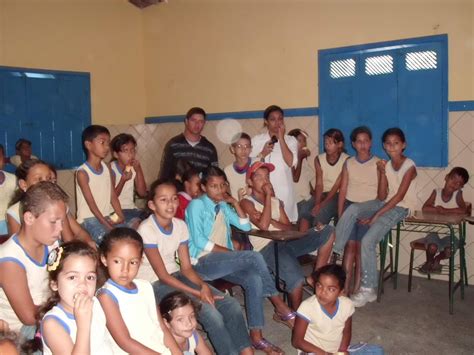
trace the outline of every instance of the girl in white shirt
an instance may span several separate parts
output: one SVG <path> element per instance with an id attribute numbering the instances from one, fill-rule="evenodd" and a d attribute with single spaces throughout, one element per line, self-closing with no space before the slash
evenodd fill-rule
<path id="1" fill-rule="evenodd" d="M 110 339 L 114 354 L 140 353 L 155 354 L 171 354 L 170 348 L 174 349 L 173 354 L 181 354 L 173 338 L 164 326 L 161 316 L 159 316 L 151 283 L 145 280 L 135 279 L 139 270 L 144 250 L 143 240 L 139 234 L 131 228 L 119 227 L 106 234 L 100 246 L 102 264 L 106 267 L 109 278 L 98 293 L 99 301 L 104 309 L 107 320 L 107 326 L 113 339 Z"/>

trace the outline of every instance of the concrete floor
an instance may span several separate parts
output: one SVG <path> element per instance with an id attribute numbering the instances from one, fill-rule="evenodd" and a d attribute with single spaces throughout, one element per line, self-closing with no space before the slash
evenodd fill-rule
<path id="1" fill-rule="evenodd" d="M 414 277 L 412 292 L 407 292 L 407 277 L 402 275 L 399 279 L 398 289 L 394 290 L 391 281 L 386 281 L 385 292 L 380 303 L 375 302 L 357 309 L 353 317 L 353 328 L 352 343 L 356 343 L 361 341 L 378 344 L 383 346 L 387 354 L 474 354 L 474 286 L 466 287 L 465 292 L 465 299 L 461 301 L 459 289 L 455 295 L 454 314 L 449 316 L 448 307 L 448 283 L 419 277 Z M 266 324 L 264 335 L 267 339 L 278 345 L 288 354 L 296 354 L 296 350 L 291 345 L 291 334 L 288 328 L 272 320 L 273 309 L 267 301 L 265 306 Z M 241 297 L 237 291 L 237 298 Z"/>

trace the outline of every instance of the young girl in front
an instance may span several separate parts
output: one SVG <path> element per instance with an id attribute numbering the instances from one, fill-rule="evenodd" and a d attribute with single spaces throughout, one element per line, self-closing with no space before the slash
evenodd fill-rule
<path id="1" fill-rule="evenodd" d="M 315 287 L 314 288 L 315 294 L 304 301 L 298 309 L 296 321 L 292 336 L 292 345 L 306 354 L 337 354 L 341 353 L 360 354 L 384 354 L 383 350 L 379 345 L 359 344 L 349 346 L 352 335 L 352 316 L 355 310 L 350 299 L 342 295 L 346 276 L 341 266 L 334 264 L 329 264 L 315 271 L 312 276 Z"/>
<path id="2" fill-rule="evenodd" d="M 201 336 L 196 330 L 197 322 L 196 318 L 199 311 L 199 305 L 194 302 L 182 292 L 176 291 L 165 296 L 159 304 L 159 308 L 166 325 L 170 330 L 184 355 L 212 355 L 211 351 Z"/>
<path id="3" fill-rule="evenodd" d="M 49 285 L 52 293 L 48 300 L 40 309 L 41 327 L 41 334 L 44 354 L 95 354 L 99 355 L 112 353 L 108 338 L 105 316 L 100 304 L 94 296 L 96 290 L 98 258 L 97 252 L 90 246 L 80 241 L 71 241 L 53 249 L 48 258 Z"/>
<path id="4" fill-rule="evenodd" d="M 383 133 L 382 140 L 384 149 L 390 158 L 388 162 L 382 160 L 378 162 L 380 173 L 380 179 L 381 189 L 388 191 L 386 200 L 374 200 L 352 204 L 345 210 L 336 227 L 336 238 L 335 247 L 345 245 L 350 236 L 355 223 L 366 224 L 369 228 L 362 238 L 361 245 L 362 277 L 360 291 L 351 297 L 356 307 L 362 307 L 368 302 L 376 301 L 377 295 L 376 290 L 378 282 L 376 248 L 378 244 L 390 230 L 394 226 L 414 211 L 417 202 L 416 189 L 416 180 L 417 172 L 415 163 L 404 155 L 404 151 L 407 145 L 403 131 L 399 128 L 390 128 Z M 333 249 L 338 254 L 343 250 Z"/>
<path id="5" fill-rule="evenodd" d="M 179 204 L 175 217 L 184 220 L 185 216 L 185 211 L 191 200 L 200 196 L 202 192 L 201 190 L 199 174 L 194 168 L 190 167 L 182 173 L 178 185 L 180 186 L 178 194 Z"/>
<path id="6" fill-rule="evenodd" d="M 245 320 L 239 303 L 234 298 L 224 294 L 206 283 L 195 271 L 191 263 L 188 246 L 189 236 L 188 227 L 184 221 L 174 217 L 179 204 L 176 188 L 173 182 L 156 181 L 151 185 L 148 206 L 152 213 L 139 227 L 138 231 L 143 238 L 145 250 L 145 257 L 139 272 L 139 277 L 152 282 L 155 293 L 155 297 L 158 302 L 169 293 L 178 290 L 183 292 L 192 299 L 201 302 L 201 309 L 197 316 L 198 320 L 202 325 L 216 353 L 230 355 L 248 355 L 253 353 Z"/>
<path id="7" fill-rule="evenodd" d="M 220 168 L 210 167 L 204 171 L 201 181 L 204 193 L 200 198 L 192 200 L 186 212 L 186 220 L 190 233 L 190 242 L 189 248 L 194 267 L 204 280 L 212 281 L 220 278 L 242 286 L 246 295 L 246 301 L 247 319 L 254 348 L 261 350 L 269 354 L 281 354 L 282 350 L 268 341 L 263 337 L 262 330 L 264 323 L 263 300 L 267 296 L 275 307 L 276 314 L 282 320 L 286 320 L 287 325 L 291 327 L 294 321 L 294 313 L 280 298 L 263 256 L 259 252 L 249 250 L 239 251 L 234 250 L 231 238 L 231 225 L 245 231 L 249 231 L 251 226 L 247 216 L 240 206 L 237 200 L 228 194 L 228 185 L 225 174 Z"/>
<path id="8" fill-rule="evenodd" d="M 98 292 L 98 297 L 106 316 L 108 329 L 112 337 L 111 342 L 114 354 L 140 353 L 155 354 L 171 354 L 170 349 L 174 349 L 173 354 L 181 354 L 175 342 L 163 324 L 162 319 L 158 314 L 152 286 L 148 281 L 136 279 L 137 274 L 140 266 L 144 248 L 141 236 L 134 229 L 123 227 L 114 229 L 105 235 L 100 245 L 100 257 L 102 264 L 106 267 L 109 278 Z"/>
<path id="9" fill-rule="evenodd" d="M 134 198 L 134 193 L 141 197 L 146 197 L 147 192 L 145 180 L 142 168 L 140 162 L 136 157 L 136 149 L 137 143 L 133 135 L 122 133 L 113 138 L 110 145 L 114 160 L 110 162 L 111 176 L 125 219 L 125 223 L 136 228 L 140 222 L 140 216 L 143 212 L 135 206 Z"/>
<path id="10" fill-rule="evenodd" d="M 304 232 L 311 226 L 315 226 L 318 222 L 324 224 L 328 224 L 332 218 L 337 217 L 337 206 L 338 198 L 337 194 L 340 186 L 340 175 L 344 163 L 349 156 L 344 151 L 344 138 L 343 134 L 339 129 L 331 128 L 324 133 L 324 150 L 325 152 L 315 157 L 314 161 L 316 178 L 314 197 L 314 205 L 310 213 L 306 213 L 300 216 L 300 224 L 299 229 Z"/>
<path id="11" fill-rule="evenodd" d="M 27 189 L 41 181 L 50 181 L 56 183 L 57 177 L 56 170 L 50 165 L 42 160 L 30 159 L 21 164 L 15 171 L 18 181 L 18 189 L 7 211 L 7 219 L 9 236 L 19 232 L 21 226 L 20 215 L 20 203 Z M 78 239 L 93 245 L 94 243 L 89 235 L 77 222 L 67 208 L 66 218 L 61 235 L 62 241 L 70 241 L 74 239 Z"/>
<path id="12" fill-rule="evenodd" d="M 48 289 L 46 263 L 49 251 L 59 240 L 66 214 L 67 195 L 60 187 L 50 182 L 41 182 L 28 189 L 21 203 L 23 214 L 21 230 L 0 246 L 0 318 L 7 322 L 11 330 L 15 332 L 22 332 L 28 339 L 33 337 L 35 332 L 36 317 L 35 317 L 38 305 L 42 304 L 48 296 Z"/>

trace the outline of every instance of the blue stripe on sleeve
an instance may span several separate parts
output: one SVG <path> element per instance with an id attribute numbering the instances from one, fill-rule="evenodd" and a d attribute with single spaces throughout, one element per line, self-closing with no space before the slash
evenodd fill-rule
<path id="1" fill-rule="evenodd" d="M 5 258 L 0 258 L 0 263 L 7 262 L 13 262 L 17 264 L 25 270 L 27 270 L 26 269 L 23 263 L 19 260 L 13 257 L 3 257 Z"/>

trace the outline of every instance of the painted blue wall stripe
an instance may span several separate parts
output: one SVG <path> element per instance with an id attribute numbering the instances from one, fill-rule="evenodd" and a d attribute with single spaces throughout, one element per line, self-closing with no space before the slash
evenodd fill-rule
<path id="1" fill-rule="evenodd" d="M 474 111 L 474 100 L 472 101 L 453 101 L 449 102 L 449 110 L 450 112 L 463 111 Z"/>
<path id="2" fill-rule="evenodd" d="M 258 119 L 263 118 L 263 111 L 244 111 L 240 112 L 216 113 L 208 114 L 208 120 L 220 120 L 225 118 L 242 119 Z M 306 108 L 300 108 L 284 109 L 285 115 L 287 117 L 294 117 L 319 116 L 319 107 L 308 107 Z M 145 118 L 145 124 L 160 123 L 170 123 L 183 122 L 184 118 L 184 115 L 172 115 L 168 116 L 153 116 Z M 474 100 L 470 101 L 450 101 L 448 106 L 450 112 L 463 111 L 474 111 Z"/>
<path id="3" fill-rule="evenodd" d="M 240 112 L 233 112 L 215 113 L 211 113 L 207 115 L 207 120 L 221 120 L 226 118 L 239 119 L 256 119 L 254 118 L 263 119 L 263 111 L 242 111 Z M 316 107 L 308 107 L 306 108 L 298 108 L 284 109 L 285 117 L 294 117 L 317 116 L 320 110 Z M 154 116 L 145 118 L 145 123 L 161 123 L 182 122 L 184 119 L 184 115 L 173 115 L 169 116 Z"/>

